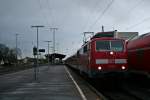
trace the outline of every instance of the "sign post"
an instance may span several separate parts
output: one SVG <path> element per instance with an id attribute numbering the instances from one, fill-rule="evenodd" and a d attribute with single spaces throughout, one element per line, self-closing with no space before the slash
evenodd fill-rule
<path id="1" fill-rule="evenodd" d="M 33 49 L 34 61 L 34 77 L 36 81 L 37 79 L 37 60 L 35 59 L 37 54 L 37 47 L 34 46 Z"/>

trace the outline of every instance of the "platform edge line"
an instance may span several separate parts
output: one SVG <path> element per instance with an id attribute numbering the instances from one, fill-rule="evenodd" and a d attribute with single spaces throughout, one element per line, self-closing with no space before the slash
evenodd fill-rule
<path id="1" fill-rule="evenodd" d="M 68 69 L 64 66 L 65 69 L 71 79 L 75 85 L 81 96 L 83 100 L 87 100 L 87 99 L 84 94 L 80 87 L 79 86 L 70 73 Z"/>

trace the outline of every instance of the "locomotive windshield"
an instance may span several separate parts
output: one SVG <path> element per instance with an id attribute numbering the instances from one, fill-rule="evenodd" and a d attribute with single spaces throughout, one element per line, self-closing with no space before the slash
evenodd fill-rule
<path id="1" fill-rule="evenodd" d="M 97 41 L 96 42 L 96 51 L 123 51 L 123 41 L 119 40 L 110 40 L 112 41 L 104 40 L 99 41 L 101 40 Z"/>

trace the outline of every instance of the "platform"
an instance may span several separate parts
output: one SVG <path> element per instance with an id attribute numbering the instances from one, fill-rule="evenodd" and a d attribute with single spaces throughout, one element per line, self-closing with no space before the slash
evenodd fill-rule
<path id="1" fill-rule="evenodd" d="M 68 73 L 66 70 L 64 65 L 59 65 L 53 66 L 55 65 L 47 67 L 49 66 L 40 67 L 38 74 L 38 77 L 36 82 L 34 79 L 34 73 L 33 75 L 34 70 L 32 69 L 24 71 L 19 72 L 14 74 L 11 74 L 0 76 L 0 100 L 83 100 L 82 97 L 79 92 L 72 80 L 68 74 Z M 5 82 L 7 83 L 4 83 Z"/>

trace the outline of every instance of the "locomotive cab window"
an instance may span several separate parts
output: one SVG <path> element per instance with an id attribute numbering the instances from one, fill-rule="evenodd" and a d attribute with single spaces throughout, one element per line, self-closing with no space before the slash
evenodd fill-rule
<path id="1" fill-rule="evenodd" d="M 110 45 L 109 41 L 96 41 L 96 50 L 99 51 L 106 51 L 110 50 Z"/>
<path id="2" fill-rule="evenodd" d="M 86 53 L 88 49 L 87 45 L 85 45 L 83 49 L 83 52 Z"/>
<path id="3" fill-rule="evenodd" d="M 96 41 L 96 51 L 123 51 L 123 47 L 124 49 L 123 45 L 123 41 L 118 40 L 108 41 L 103 40 L 99 41 Z"/>
<path id="4" fill-rule="evenodd" d="M 114 51 L 123 51 L 123 41 L 113 41 L 109 42 L 111 43 L 111 50 Z"/>

